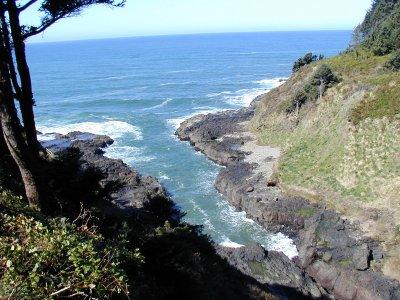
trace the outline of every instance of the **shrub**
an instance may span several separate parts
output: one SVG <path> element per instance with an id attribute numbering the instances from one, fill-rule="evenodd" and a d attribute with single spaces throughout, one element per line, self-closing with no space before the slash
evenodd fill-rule
<path id="1" fill-rule="evenodd" d="M 47 299 L 57 296 L 65 296 L 78 298 L 93 297 L 104 299 L 116 294 L 123 294 L 127 292 L 126 278 L 118 260 L 119 251 L 116 247 L 106 246 L 102 237 L 94 229 L 87 226 L 77 226 L 64 218 L 57 218 L 47 219 L 43 216 L 18 213 L 14 214 L 6 208 L 0 214 L 0 297 L 11 297 L 17 299 Z M 13 197 L 8 193 L 3 192 L 0 196 L 2 206 L 7 206 Z M 16 197 L 16 202 L 20 204 L 20 199 Z M 136 253 L 138 260 L 140 259 L 140 254 Z"/>
<path id="2" fill-rule="evenodd" d="M 307 102 L 316 100 L 321 93 L 323 95 L 327 88 L 331 87 L 340 81 L 338 78 L 332 71 L 328 65 L 322 64 L 317 70 L 314 74 L 310 82 L 305 85 L 302 90 L 298 91 L 295 95 L 288 108 L 287 109 L 287 113 L 291 113 L 297 110 Z"/>
<path id="3" fill-rule="evenodd" d="M 318 55 L 320 56 L 315 55 L 312 53 L 307 53 L 302 57 L 295 61 L 295 62 L 292 69 L 294 73 L 295 72 L 298 71 L 300 68 L 313 62 L 318 60 L 322 60 L 324 58 L 323 55 Z"/>
<path id="4" fill-rule="evenodd" d="M 312 85 L 317 86 L 321 84 L 322 80 L 326 86 L 326 87 L 330 87 L 339 82 L 338 78 L 333 72 L 329 66 L 325 64 L 322 64 L 317 70 L 314 74 L 313 76 Z"/>
<path id="5" fill-rule="evenodd" d="M 288 113 L 294 112 L 297 108 L 298 109 L 307 102 L 308 98 L 307 93 L 303 90 L 299 90 L 295 95 L 295 96 L 292 101 L 291 104 L 287 110 Z"/>
<path id="6" fill-rule="evenodd" d="M 400 51 L 397 51 L 392 57 L 386 64 L 385 67 L 393 71 L 399 71 L 400 69 Z"/>

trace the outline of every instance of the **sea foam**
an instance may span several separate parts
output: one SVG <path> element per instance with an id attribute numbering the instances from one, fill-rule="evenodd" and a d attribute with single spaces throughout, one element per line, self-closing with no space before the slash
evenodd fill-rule
<path id="1" fill-rule="evenodd" d="M 144 148 L 140 148 L 132 146 L 120 146 L 119 147 L 118 142 L 105 149 L 105 153 L 104 155 L 109 158 L 118 159 L 122 159 L 124 163 L 125 163 L 132 166 L 138 163 L 146 163 L 156 159 L 156 157 L 152 156 L 148 156 L 144 155 Z"/>
<path id="2" fill-rule="evenodd" d="M 245 107 L 249 106 L 256 97 L 266 93 L 272 89 L 277 87 L 281 85 L 287 78 L 268 78 L 260 80 L 252 82 L 258 86 L 250 89 L 242 89 L 235 91 L 224 91 L 217 93 L 211 93 L 206 95 L 207 98 L 221 98 L 227 103 L 236 106 Z"/>
<path id="3" fill-rule="evenodd" d="M 118 139 L 125 135 L 131 135 L 134 139 L 139 140 L 143 139 L 141 130 L 137 127 L 126 122 L 119 121 L 115 121 L 97 122 L 84 122 L 71 124 L 51 126 L 45 126 L 41 125 L 37 127 L 39 131 L 45 134 L 51 133 L 55 133 L 66 134 L 70 132 L 77 131 L 86 132 L 99 135 L 107 135 L 114 139 Z"/>
<path id="4" fill-rule="evenodd" d="M 167 98 L 167 99 L 162 102 L 162 103 L 155 105 L 151 107 L 141 109 L 143 110 L 141 111 L 147 111 L 155 109 L 164 107 L 165 106 L 173 100 L 172 98 Z"/>

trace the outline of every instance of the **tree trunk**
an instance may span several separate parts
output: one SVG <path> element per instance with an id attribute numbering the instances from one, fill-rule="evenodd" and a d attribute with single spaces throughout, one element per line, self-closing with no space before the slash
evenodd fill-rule
<path id="1" fill-rule="evenodd" d="M 37 209 L 40 207 L 39 200 L 39 194 L 36 182 L 27 157 L 26 152 L 22 148 L 24 147 L 23 143 L 22 136 L 18 137 L 18 126 L 13 119 L 17 116 L 10 116 L 10 107 L 6 103 L 10 101 L 6 99 L 8 97 L 0 90 L 0 119 L 3 136 L 8 149 L 20 172 L 24 187 L 26 196 L 30 206 Z"/>
<path id="2" fill-rule="evenodd" d="M 16 62 L 21 84 L 20 107 L 28 145 L 31 152 L 36 159 L 39 155 L 39 146 L 33 109 L 34 104 L 31 77 L 26 58 L 25 43 L 22 34 L 19 18 L 19 14 L 18 9 L 14 0 L 8 0 L 7 3 L 9 17 L 9 21 L 14 48 Z"/>
<path id="3" fill-rule="evenodd" d="M 1 24 L 1 28 L 3 36 L 4 42 L 4 47 L 6 48 L 6 52 L 11 79 L 16 97 L 18 99 L 19 99 L 21 95 L 21 91 L 17 77 L 17 73 L 14 65 L 14 61 L 12 53 L 12 49 L 11 44 L 9 31 L 7 25 L 6 18 L 3 11 L 0 11 Z"/>
<path id="4" fill-rule="evenodd" d="M 0 118 L 2 133 L 7 147 L 12 157 L 19 169 L 24 186 L 27 199 L 31 207 L 39 209 L 40 205 L 39 200 L 39 193 L 37 183 L 35 179 L 33 161 L 30 156 L 28 149 L 21 132 L 21 128 L 19 123 L 17 111 L 15 107 L 9 67 L 7 63 L 7 58 L 2 31 L 0 33 Z"/>

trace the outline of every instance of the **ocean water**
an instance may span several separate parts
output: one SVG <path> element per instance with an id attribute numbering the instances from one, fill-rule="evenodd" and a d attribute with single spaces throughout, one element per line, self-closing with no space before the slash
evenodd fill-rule
<path id="1" fill-rule="evenodd" d="M 310 51 L 328 56 L 334 55 L 346 48 L 351 37 L 351 31 L 322 31 L 318 32 L 288 32 L 219 34 L 145 37 L 34 44 L 28 44 L 28 53 L 35 93 L 38 129 L 45 133 L 55 132 L 64 133 L 77 130 L 108 135 L 115 139 L 115 144 L 108 149 L 106 155 L 115 158 L 120 158 L 144 174 L 155 176 L 164 184 L 182 210 L 186 212 L 185 220 L 190 223 L 203 225 L 205 233 L 209 234 L 217 243 L 236 247 L 254 240 L 269 249 L 281 250 L 291 257 L 296 255 L 296 249 L 291 240 L 281 234 L 271 234 L 246 217 L 244 212 L 237 212 L 214 190 L 213 183 L 220 168 L 195 151 L 187 143 L 179 142 L 173 134 L 180 122 L 195 114 L 213 112 L 225 109 L 237 109 L 247 105 L 257 96 L 280 84 L 280 80 L 289 77 L 293 60 Z"/>

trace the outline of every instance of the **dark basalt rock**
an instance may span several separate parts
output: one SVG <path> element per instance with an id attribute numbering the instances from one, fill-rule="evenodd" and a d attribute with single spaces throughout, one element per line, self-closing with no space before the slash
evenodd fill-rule
<path id="1" fill-rule="evenodd" d="M 163 199 L 170 201 L 165 190 L 157 180 L 156 178 L 149 176 L 143 176 L 128 166 L 121 160 L 108 158 L 104 156 L 104 148 L 110 145 L 114 142 L 110 137 L 102 135 L 96 135 L 88 133 L 77 132 L 73 132 L 66 135 L 54 134 L 54 140 L 44 142 L 43 145 L 51 154 L 55 155 L 69 147 L 78 148 L 82 154 L 82 168 L 94 167 L 100 170 L 106 177 L 100 182 L 104 186 L 109 183 L 116 182 L 120 185 L 119 189 L 111 195 L 113 202 L 119 207 L 127 210 L 132 209 L 142 208 L 150 205 L 152 201 Z"/>
<path id="2" fill-rule="evenodd" d="M 221 256 L 225 257 L 230 264 L 245 274 L 257 279 L 261 284 L 266 284 L 272 287 L 286 286 L 293 290 L 293 294 L 286 295 L 291 299 L 308 299 L 312 298 L 317 299 L 327 295 L 325 292 L 320 290 L 318 286 L 309 276 L 304 274 L 302 270 L 292 261 L 282 253 L 273 251 L 266 251 L 260 244 L 251 244 L 244 247 L 236 248 L 230 248 L 218 247 L 217 251 Z"/>

